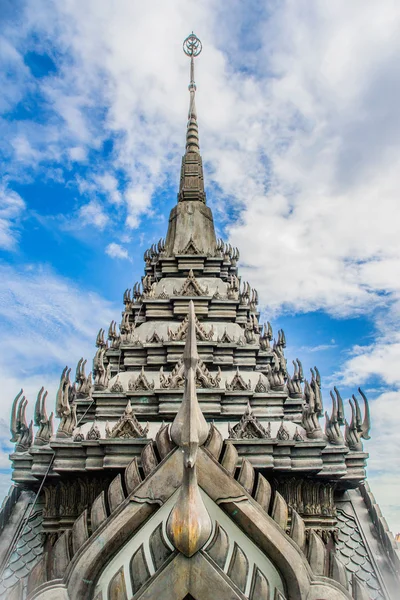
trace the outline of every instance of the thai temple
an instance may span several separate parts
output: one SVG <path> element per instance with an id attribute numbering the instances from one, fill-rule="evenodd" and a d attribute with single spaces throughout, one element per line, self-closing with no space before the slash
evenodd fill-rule
<path id="1" fill-rule="evenodd" d="M 0 597 L 9 600 L 396 600 L 400 599 L 400 551 L 366 481 L 367 454 L 362 443 L 370 437 L 369 403 L 361 389 L 347 402 L 335 387 L 328 398 L 322 398 L 320 373 L 315 365 L 302 365 L 300 358 L 288 365 L 285 356 L 286 334 L 260 322 L 258 291 L 240 277 L 239 250 L 216 238 L 213 216 L 206 200 L 195 100 L 194 58 L 200 53 L 201 43 L 193 33 L 185 40 L 184 49 L 190 60 L 190 106 L 177 200 L 170 214 L 166 238 L 152 244 L 144 255 L 144 273 L 141 280 L 123 293 L 122 321 L 100 326 L 91 373 L 85 356 L 75 368 L 64 368 L 56 398 L 50 398 L 42 387 L 36 399 L 30 399 L 35 418 L 28 424 L 26 414 L 28 400 L 21 390 L 14 400 L 11 417 L 11 439 L 16 445 L 11 457 L 13 483 L 0 511 Z"/>

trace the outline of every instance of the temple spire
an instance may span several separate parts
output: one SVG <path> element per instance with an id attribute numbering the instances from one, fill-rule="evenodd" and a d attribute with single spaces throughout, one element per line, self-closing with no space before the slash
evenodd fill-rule
<path id="1" fill-rule="evenodd" d="M 205 202 L 205 197 L 202 161 L 200 155 L 199 139 L 197 119 L 197 113 L 195 100 L 196 86 L 194 76 L 194 58 L 199 55 L 202 49 L 202 44 L 193 31 L 185 40 L 183 44 L 183 49 L 186 55 L 190 57 L 190 79 L 189 88 L 190 98 L 186 138 L 186 150 L 182 162 L 180 189 L 178 199 L 179 201 L 190 200 L 195 200 Z"/>
<path id="2" fill-rule="evenodd" d="M 196 88 L 194 72 L 194 58 L 200 54 L 202 46 L 200 41 L 193 32 L 185 40 L 183 44 L 183 50 L 190 59 L 190 79 L 189 88 L 190 98 L 188 119 L 186 135 L 186 147 L 182 161 L 178 199 L 177 205 L 171 210 L 165 246 L 165 252 L 167 256 L 187 254 L 187 247 L 193 248 L 195 253 L 213 256 L 216 251 L 217 244 L 212 213 L 210 208 L 206 206 L 206 196 L 204 186 L 202 159 L 200 153 L 196 105 L 195 98 Z"/>
<path id="3" fill-rule="evenodd" d="M 199 141 L 196 106 L 195 99 L 196 86 L 194 76 L 194 56 L 196 56 L 200 53 L 202 48 L 200 40 L 192 33 L 184 42 L 184 50 L 186 54 L 190 56 L 190 83 L 189 85 L 190 99 L 186 139 L 186 153 L 191 152 L 195 152 L 199 153 Z"/>

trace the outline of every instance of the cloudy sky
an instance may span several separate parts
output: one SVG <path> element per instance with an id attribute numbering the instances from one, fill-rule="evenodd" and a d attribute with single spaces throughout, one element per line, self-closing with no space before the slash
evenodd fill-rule
<path id="1" fill-rule="evenodd" d="M 364 445 L 370 454 L 368 479 L 393 532 L 400 531 L 399 437 L 400 425 L 400 110 L 400 6 L 397 0 L 336 0 L 200 1 L 78 0 L 0 0 L 0 323 L 1 339 L 0 496 L 8 489 L 9 409 L 13 398 L 22 386 L 33 405 L 38 388 L 45 384 L 54 400 L 58 377 L 65 363 L 74 368 L 80 356 L 93 357 L 96 331 L 121 315 L 122 293 L 142 275 L 144 250 L 166 233 L 168 213 L 175 202 L 188 108 L 188 61 L 182 51 L 182 40 L 194 29 L 204 45 L 196 66 L 197 96 L 201 144 L 209 204 L 213 210 L 219 235 L 240 248 L 242 274 L 259 292 L 263 317 L 286 331 L 288 358 L 301 357 L 305 369 L 317 364 L 322 374 L 327 408 L 330 388 L 336 384 L 347 398 L 360 384 L 372 402 L 372 440 Z"/>

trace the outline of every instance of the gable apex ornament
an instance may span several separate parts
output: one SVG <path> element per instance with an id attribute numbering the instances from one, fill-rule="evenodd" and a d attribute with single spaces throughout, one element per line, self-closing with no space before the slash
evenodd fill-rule
<path id="1" fill-rule="evenodd" d="M 178 499 L 167 520 L 167 533 L 174 547 L 189 558 L 202 548 L 211 535 L 212 527 L 211 520 L 203 501 L 197 482 L 196 463 L 198 448 L 206 442 L 209 428 L 202 413 L 197 398 L 195 378 L 197 364 L 199 359 L 196 342 L 194 305 L 192 300 L 189 305 L 189 318 L 188 333 L 183 357 L 185 384 L 185 389 L 181 405 L 171 427 L 170 435 L 173 442 L 179 446 L 183 454 L 183 477 Z"/>
<path id="2" fill-rule="evenodd" d="M 269 422 L 266 429 L 264 427 L 253 413 L 250 405 L 248 402 L 245 412 L 238 423 L 233 427 L 228 424 L 229 439 L 271 439 L 271 425 Z"/>
<path id="3" fill-rule="evenodd" d="M 190 269 L 189 274 L 182 287 L 179 291 L 174 287 L 174 295 L 179 296 L 208 296 L 209 291 L 207 287 L 203 289 L 200 285 L 196 278 L 192 269 Z"/>
<path id="4" fill-rule="evenodd" d="M 122 416 L 111 430 L 107 423 L 106 432 L 106 438 L 122 438 L 126 439 L 133 438 L 146 438 L 149 428 L 149 423 L 144 427 L 141 426 L 133 412 L 132 406 L 129 400 Z"/>

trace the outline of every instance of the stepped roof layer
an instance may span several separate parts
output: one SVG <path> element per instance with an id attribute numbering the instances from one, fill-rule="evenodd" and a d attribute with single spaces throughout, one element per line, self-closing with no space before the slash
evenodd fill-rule
<path id="1" fill-rule="evenodd" d="M 130 478 L 151 475 L 159 462 L 178 445 L 188 452 L 186 468 L 195 463 L 198 447 L 205 445 L 207 451 L 200 451 L 201 461 L 208 461 L 207 452 L 222 462 L 218 467 L 237 477 L 247 494 L 260 498 L 259 486 L 270 486 L 273 502 L 264 502 L 285 535 L 287 525 L 301 548 L 306 549 L 318 575 L 325 575 L 325 568 L 318 566 L 320 544 L 336 553 L 352 581 L 352 595 L 328 597 L 391 598 L 398 567 L 397 548 L 364 481 L 367 456 L 362 441 L 369 439 L 370 423 L 368 401 L 362 390 L 345 405 L 336 387 L 330 394 L 329 409 L 325 411 L 319 370 L 312 366 L 309 379 L 305 378 L 300 358 L 289 369 L 285 355 L 286 336 L 282 329 L 274 334 L 271 323 L 261 324 L 258 292 L 239 276 L 239 250 L 216 238 L 212 213 L 206 202 L 195 102 L 194 66 L 192 53 L 189 117 L 177 204 L 171 211 L 166 238 L 155 243 L 145 252 L 143 279 L 124 292 L 122 318 L 98 332 L 92 372 L 82 357 L 73 376 L 68 366 L 63 370 L 53 412 L 59 420 L 56 433 L 53 429 L 53 413 L 48 415 L 47 394 L 42 387 L 35 402 L 34 422 L 26 423 L 27 401 L 21 389 L 14 402 L 11 419 L 13 481 L 19 486 L 38 493 L 28 516 L 31 532 L 40 525 L 44 542 L 37 546 L 17 534 L 14 551 L 3 562 L 0 586 L 14 585 L 19 573 L 11 564 L 22 565 L 15 598 L 25 597 L 26 576 L 37 563 L 44 583 L 63 567 L 48 567 L 52 547 L 57 547 L 66 570 L 72 557 L 69 538 L 59 534 L 75 530 L 74 553 L 78 547 L 84 511 L 91 511 L 92 532 L 96 519 L 105 522 L 133 489 Z M 173 547 L 185 555 L 186 542 L 177 538 L 171 525 L 169 536 Z M 285 583 L 277 585 L 276 597 L 296 598 Z M 189 468 L 185 476 L 192 491 L 197 489 Z M 185 497 L 173 518 L 183 518 Z M 370 596 L 358 591 L 358 580 L 363 581 Z M 259 585 L 255 570 L 250 597 L 255 598 L 254 586 Z M 212 492 L 205 481 L 199 485 L 212 498 Z M 20 557 L 29 546 L 29 565 Z M 304 530 L 307 541 L 299 539 L 296 527 Z M 370 526 L 376 529 L 375 541 L 371 541 Z M 196 508 L 203 514 L 205 509 L 200 499 Z M 85 523 L 83 543 L 90 537 Z M 183 434 L 186 422 L 190 423 L 186 440 Z M 21 497 L 14 504 L 23 512 Z"/>

